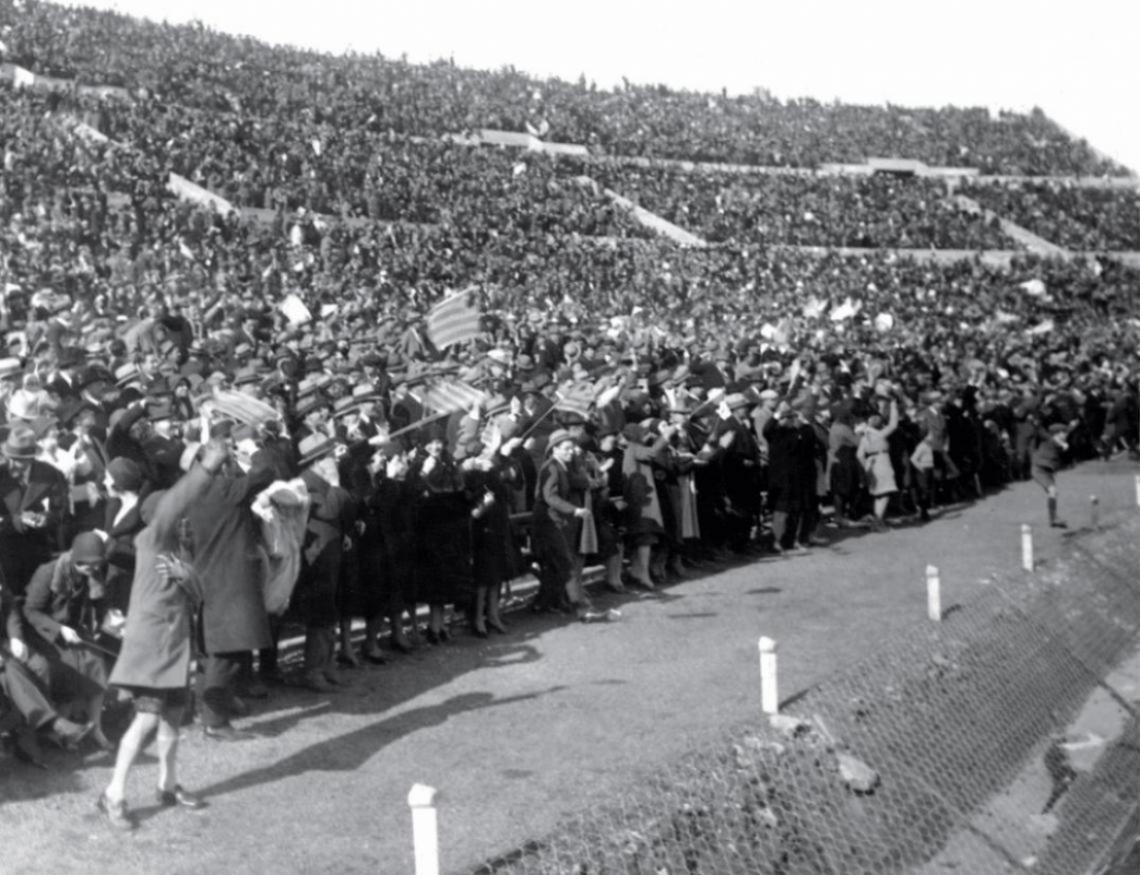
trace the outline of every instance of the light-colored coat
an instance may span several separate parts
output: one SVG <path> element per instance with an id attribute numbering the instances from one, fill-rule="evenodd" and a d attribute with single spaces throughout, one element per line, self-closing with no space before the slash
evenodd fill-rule
<path id="1" fill-rule="evenodd" d="M 211 477 L 200 465 L 196 465 L 159 499 L 154 518 L 135 538 L 135 568 L 122 647 L 110 677 L 111 684 L 159 689 L 183 688 L 188 681 L 192 651 L 191 618 L 200 594 L 200 584 L 194 575 L 182 583 L 168 578 L 157 571 L 157 559 L 161 553 L 175 552 L 178 545 L 178 524 L 192 503 L 201 498 Z"/>

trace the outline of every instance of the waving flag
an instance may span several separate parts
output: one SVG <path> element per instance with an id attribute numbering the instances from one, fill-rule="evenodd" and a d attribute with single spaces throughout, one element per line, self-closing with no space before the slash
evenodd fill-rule
<path id="1" fill-rule="evenodd" d="M 564 385 L 559 391 L 559 396 L 554 409 L 563 412 L 574 413 L 588 419 L 590 408 L 595 400 L 595 386 L 590 381 L 582 381 Z"/>
<path id="2" fill-rule="evenodd" d="M 481 317 L 475 287 L 471 287 L 447 298 L 434 306 L 427 315 L 427 335 L 431 342 L 437 349 L 442 350 L 453 344 L 466 342 L 479 336 L 481 332 Z"/>
<path id="3" fill-rule="evenodd" d="M 476 401 L 482 402 L 487 395 L 481 390 L 452 376 L 430 380 L 423 385 L 410 389 L 411 394 L 422 404 L 425 409 L 437 413 L 452 412 L 470 409 Z"/>

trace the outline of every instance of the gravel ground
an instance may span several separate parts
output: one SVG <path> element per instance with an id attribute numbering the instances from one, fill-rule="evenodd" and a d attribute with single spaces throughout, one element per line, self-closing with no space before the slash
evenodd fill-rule
<path id="1" fill-rule="evenodd" d="M 203 812 L 158 809 L 153 803 L 154 761 L 148 758 L 132 773 L 129 801 L 143 821 L 140 830 L 125 837 L 111 832 L 95 814 L 94 801 L 110 775 L 110 755 L 51 753 L 49 773 L 35 772 L 0 754 L 0 870 L 13 873 L 344 872 L 410 873 L 414 870 L 407 792 L 416 781 L 439 788 L 440 843 L 444 872 L 461 872 L 545 832 L 598 799 L 612 798 L 639 775 L 760 712 L 756 641 L 763 634 L 779 641 L 781 695 L 788 697 L 855 661 L 898 632 L 926 621 L 925 566 L 940 567 L 944 605 L 969 599 L 989 574 L 1019 565 L 1021 523 L 1034 524 L 1039 562 L 1066 549 L 1062 533 L 1044 527 L 1044 497 L 1034 484 L 1018 484 L 977 504 L 950 509 L 927 526 L 848 535 L 806 555 L 758 560 L 677 584 L 649 597 L 597 595 L 599 606 L 621 610 L 621 620 L 590 625 L 514 613 L 511 634 L 482 641 L 459 632 L 452 644 L 392 658 L 388 665 L 345 672 L 347 688 L 329 696 L 282 687 L 238 725 L 257 734 L 253 740 L 228 745 L 205 740 L 196 728 L 187 728 L 180 754 L 182 782 L 210 800 Z M 1102 524 L 1136 514 L 1133 462 L 1089 463 L 1061 475 L 1062 512 L 1074 527 L 1089 523 L 1089 494 L 1099 495 Z"/>

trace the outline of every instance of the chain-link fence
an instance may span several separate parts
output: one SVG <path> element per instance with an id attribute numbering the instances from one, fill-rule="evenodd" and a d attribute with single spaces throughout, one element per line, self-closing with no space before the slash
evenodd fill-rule
<path id="1" fill-rule="evenodd" d="M 975 598 L 950 607 L 939 624 L 916 616 L 914 628 L 866 660 L 800 695 L 777 718 L 738 728 L 562 826 L 555 833 L 478 867 L 478 873 L 685 875 L 826 873 L 833 875 L 948 872 L 991 873 L 1027 871 L 1064 875 L 1092 871 L 1105 857 L 1137 807 L 1140 735 L 1132 705 L 1111 686 L 1110 672 L 1136 649 L 1140 627 L 1139 527 L 1130 525 L 1071 538 L 1066 557 L 1032 574 L 1017 572 L 989 582 Z M 1065 733 L 1098 693 L 1118 711 L 1122 729 L 1083 770 L 1072 767 Z"/>

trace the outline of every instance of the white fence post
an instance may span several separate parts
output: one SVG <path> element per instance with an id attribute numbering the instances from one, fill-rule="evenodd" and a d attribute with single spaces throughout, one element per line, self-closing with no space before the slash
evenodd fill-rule
<path id="1" fill-rule="evenodd" d="M 1031 528 L 1029 524 L 1022 524 L 1021 529 L 1021 540 L 1022 566 L 1024 570 L 1031 572 L 1034 570 L 1034 560 L 1033 541 Z"/>
<path id="2" fill-rule="evenodd" d="M 415 875 L 439 875 L 438 829 L 437 814 L 435 803 L 437 791 L 429 786 L 417 783 L 411 789 L 408 795 L 408 803 L 411 808 L 415 859 Z"/>
<path id="3" fill-rule="evenodd" d="M 1095 495 L 1090 495 L 1090 519 L 1091 527 L 1094 531 L 1099 529 L 1099 498 Z"/>
<path id="4" fill-rule="evenodd" d="M 779 710 L 777 675 L 777 666 L 776 643 L 773 639 L 765 636 L 760 638 L 758 643 L 761 680 L 761 705 L 763 713 L 771 715 L 777 714 Z"/>
<path id="5" fill-rule="evenodd" d="M 940 622 L 942 617 L 940 586 L 940 580 L 938 568 L 929 564 L 926 569 L 927 596 L 928 616 L 931 621 Z"/>
<path id="6" fill-rule="evenodd" d="M 1135 476 L 1135 485 L 1136 503 L 1139 508 L 1140 506 L 1140 474 Z"/>

